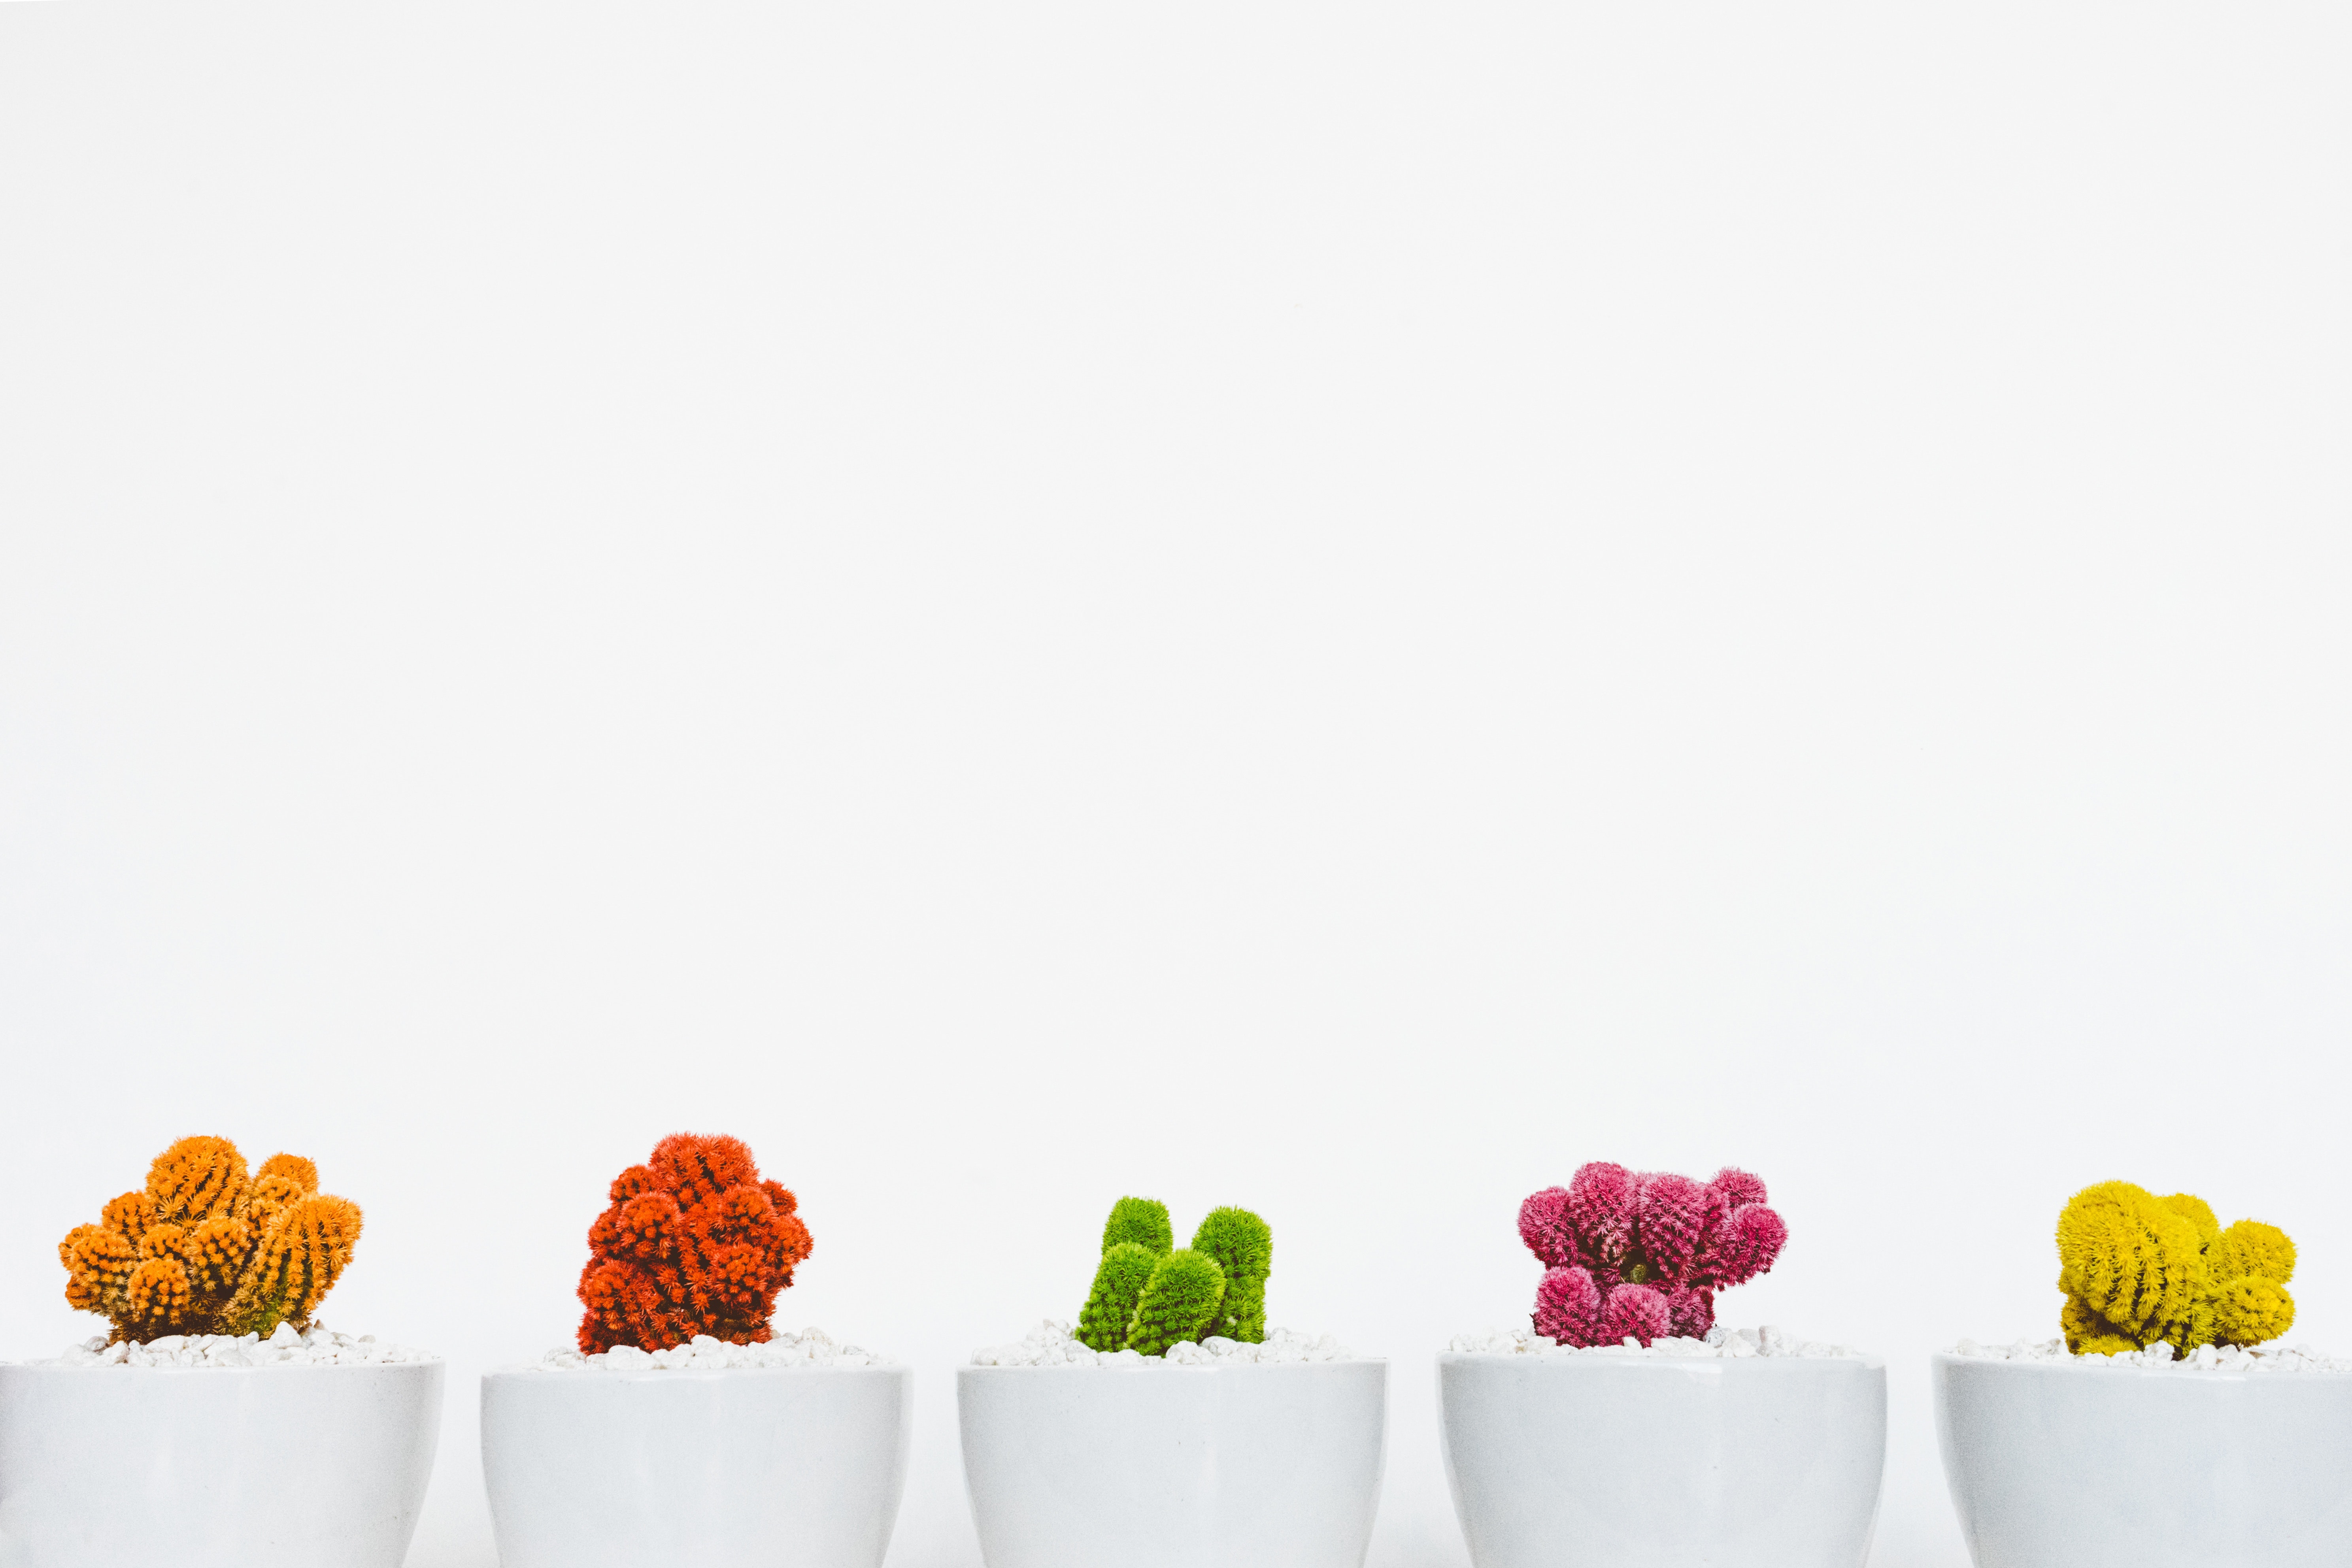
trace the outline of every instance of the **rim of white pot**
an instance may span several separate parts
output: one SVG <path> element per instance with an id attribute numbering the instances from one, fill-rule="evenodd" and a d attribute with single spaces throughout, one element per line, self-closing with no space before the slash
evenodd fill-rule
<path id="1" fill-rule="evenodd" d="M 0 1362 L 0 1374 L 21 1373 L 102 1376 L 178 1375 L 204 1378 L 220 1378 L 304 1373 L 379 1373 L 412 1372 L 447 1365 L 446 1358 L 437 1356 L 395 1363 L 289 1363 L 247 1366 L 134 1366 L 119 1363 L 68 1364 L 37 1362 Z"/>
<path id="2" fill-rule="evenodd" d="M 769 1376 L 802 1379 L 826 1376 L 887 1375 L 912 1374 L 912 1365 L 898 1363 L 860 1366 L 638 1368 L 610 1370 L 589 1368 L 546 1368 L 525 1364 L 509 1364 L 488 1369 L 479 1375 L 485 1382 L 494 1378 L 555 1383 L 648 1383 L 656 1384 Z"/>
<path id="3" fill-rule="evenodd" d="M 1000 1365 L 961 1364 L 956 1369 L 959 1373 L 1080 1373 L 1089 1375 L 1173 1375 L 1204 1373 L 1280 1373 L 1322 1372 L 1370 1365 L 1388 1365 L 1388 1357 L 1357 1356 L 1341 1360 L 1288 1363 L 1165 1363 L 1150 1357 L 1144 1364 L 1093 1364 Z"/>
<path id="4" fill-rule="evenodd" d="M 2179 1362 L 2155 1364 L 2137 1363 L 2116 1364 L 2106 1357 L 2076 1358 L 2067 1361 L 2021 1361 L 1937 1352 L 1930 1356 L 1931 1364 L 1942 1363 L 1996 1370 L 2000 1374 L 2042 1374 L 2064 1377 L 2139 1378 L 2178 1382 L 2191 1385 L 2212 1381 L 2232 1381 L 2263 1384 L 2304 1384 L 2335 1382 L 2352 1384 L 2352 1371 L 2204 1367 L 2193 1369 Z"/>
<path id="5" fill-rule="evenodd" d="M 1568 1354 L 1497 1352 L 1456 1352 L 1448 1350 L 1436 1352 L 1438 1361 L 1486 1361 L 1549 1367 L 1635 1367 L 1683 1371 L 1736 1367 L 1748 1368 L 1857 1368 L 1864 1370 L 1884 1370 L 1887 1364 L 1885 1356 L 1869 1353 L 1817 1357 L 1777 1356 L 1730 1357 L 1616 1354 L 1580 1352 Z"/>

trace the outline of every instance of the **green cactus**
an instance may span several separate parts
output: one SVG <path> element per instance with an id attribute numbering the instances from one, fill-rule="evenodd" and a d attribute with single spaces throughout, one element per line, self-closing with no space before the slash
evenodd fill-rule
<path id="1" fill-rule="evenodd" d="M 1218 1262 L 1225 1281 L 1223 1299 L 1209 1332 L 1244 1342 L 1263 1342 L 1265 1336 L 1265 1289 L 1271 1267 L 1271 1231 L 1265 1221 L 1249 1210 L 1231 1206 L 1214 1209 L 1202 1221 L 1191 1247 Z"/>
<path id="2" fill-rule="evenodd" d="M 1201 1223 L 1192 1248 L 1176 1251 L 1167 1206 L 1152 1199 L 1120 1197 L 1104 1226 L 1101 1259 L 1076 1334 L 1080 1342 L 1101 1353 L 1129 1348 L 1146 1355 L 1164 1355 L 1172 1345 L 1218 1335 L 1259 1343 L 1265 1337 L 1265 1287 L 1271 1265 L 1271 1231 L 1264 1220 L 1247 1209 L 1216 1208 Z"/>
<path id="3" fill-rule="evenodd" d="M 1112 1248 L 1126 1242 L 1139 1245 L 1157 1256 L 1165 1256 L 1173 1249 L 1173 1231 L 1167 1206 L 1155 1200 L 1128 1196 L 1118 1199 L 1104 1227 L 1102 1249 L 1107 1256 Z"/>
<path id="4" fill-rule="evenodd" d="M 1076 1337 L 1092 1350 L 1107 1353 L 1123 1348 L 1139 1303 L 1161 1257 L 1146 1247 L 1130 1240 L 1111 1244 L 1104 1253 L 1090 1295 L 1082 1311 Z"/>
<path id="5" fill-rule="evenodd" d="M 1124 1347 L 1150 1356 L 1164 1355 L 1171 1347 L 1184 1341 L 1200 1342 L 1216 1318 L 1225 1289 L 1225 1276 L 1214 1259 L 1192 1249 L 1179 1249 L 1158 1260 L 1139 1303 Z"/>

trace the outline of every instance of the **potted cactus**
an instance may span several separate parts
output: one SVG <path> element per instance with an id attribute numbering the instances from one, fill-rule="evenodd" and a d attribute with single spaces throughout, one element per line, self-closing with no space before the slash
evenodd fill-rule
<path id="1" fill-rule="evenodd" d="M 53 1360 L 0 1365 L 0 1552 L 14 1568 L 151 1561 L 208 1564 L 332 1562 L 359 1568 L 397 1568 L 415 1528 L 437 1444 L 444 1368 L 437 1357 L 327 1331 L 316 1313 L 352 1258 L 362 1215 L 351 1200 L 320 1192 L 318 1168 L 304 1157 L 279 1152 L 251 1170 L 235 1144 L 219 1137 L 186 1137 L 152 1161 L 145 1184 L 106 1204 L 98 1221 L 75 1227 L 58 1246 L 70 1305 L 105 1319 L 109 1331 Z"/>
<path id="2" fill-rule="evenodd" d="M 1127 1196 L 1112 1207 L 1076 1328 L 1051 1320 L 1021 1344 L 981 1351 L 957 1378 L 967 1489 L 986 1568 L 1360 1568 L 1369 1542 L 1384 1460 L 1386 1363 L 1265 1324 L 1265 1291 L 1273 1258 L 1271 1229 L 1255 1213 L 1231 1207 L 1212 1210 L 1181 1249 L 1164 1204 Z"/>
<path id="3" fill-rule="evenodd" d="M 502 1568 L 614 1568 L 653 1563 L 840 1568 L 880 1568 L 905 1483 L 911 1405 L 911 1371 L 814 1331 L 778 1335 L 769 1324 L 777 1300 L 814 1247 L 793 1192 L 761 1175 L 750 1149 L 737 1138 L 678 1133 L 661 1140 L 645 1163 L 621 1172 L 589 1231 L 575 1346 L 482 1378 L 480 1445 Z"/>
<path id="4" fill-rule="evenodd" d="M 2203 1199 L 2111 1180 L 2085 1188 L 2066 1203 L 2056 1223 L 2058 1335 L 1992 1349 L 1966 1341 L 1931 1363 L 1939 1446 L 1953 1504 L 1978 1568 L 2186 1568 L 2229 1562 L 2293 1568 L 2352 1562 L 2352 1516 L 2339 1503 L 2341 1455 L 2352 1451 L 2352 1365 L 2280 1342 L 2294 1322 L 2294 1243 L 2276 1226 L 2244 1218 L 2224 1227 Z"/>
<path id="5" fill-rule="evenodd" d="M 1727 1168 L 1707 1182 L 1596 1162 L 1522 1203 L 1520 1239 L 1544 1266 L 1528 1329 L 1460 1337 L 1439 1359 L 1442 1454 L 1474 1568 L 1549 1568 L 1559 1563 L 1621 1559 L 1672 1566 L 1753 1562 L 1862 1568 L 1874 1532 L 1885 1454 L 1885 1363 L 1833 1347 L 1799 1343 L 1773 1330 L 1730 1331 L 1714 1322 L 1717 1295 L 1771 1268 L 1788 1235 L 1758 1177 Z"/>

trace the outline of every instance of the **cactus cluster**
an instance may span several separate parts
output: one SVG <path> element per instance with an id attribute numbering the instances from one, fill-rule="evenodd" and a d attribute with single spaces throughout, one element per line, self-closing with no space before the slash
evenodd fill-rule
<path id="1" fill-rule="evenodd" d="M 760 1175 L 749 1148 L 736 1138 L 680 1133 L 661 1140 L 646 1163 L 624 1170 L 609 1188 L 610 1204 L 588 1233 L 591 1253 L 577 1290 L 585 1310 L 577 1338 L 581 1351 L 593 1355 L 625 1344 L 653 1352 L 685 1344 L 699 1334 L 737 1344 L 765 1343 L 772 1336 L 768 1321 L 778 1295 L 792 1284 L 793 1268 L 808 1256 L 814 1244 L 790 1190 Z"/>
<path id="2" fill-rule="evenodd" d="M 1122 1196 L 1114 1206 L 1104 1228 L 1100 1263 L 1076 1329 L 1076 1339 L 1097 1352 L 1133 1351 L 1158 1357 L 1178 1343 L 1219 1336 L 1244 1342 L 1263 1342 L 1265 1331 L 1265 1289 L 1271 1267 L 1271 1229 L 1256 1214 L 1236 1207 L 1215 1208 L 1202 1221 L 1189 1248 L 1175 1248 L 1169 1210 L 1156 1200 Z"/>
<path id="3" fill-rule="evenodd" d="M 239 1151 L 226 1139 L 198 1135 L 175 1142 L 152 1163 L 144 1190 L 125 1193 L 105 1205 L 100 1223 L 78 1226 L 58 1244 L 69 1305 L 109 1318 L 111 1342 L 148 1341 L 168 1335 L 271 1333 L 282 1321 L 302 1330 L 348 1263 L 362 1226 L 361 1209 L 350 1200 L 320 1193 L 316 1164 L 301 1156 L 278 1152 L 250 1173 Z"/>
<path id="4" fill-rule="evenodd" d="M 2133 1184 L 2112 1180 L 2085 1188 L 2065 1204 L 2057 1226 L 2063 1330 L 2069 1351 L 2078 1354 L 2116 1354 L 2165 1342 L 2181 1356 L 2208 1344 L 2246 1346 L 2275 1341 L 2292 1326 L 2295 1308 L 2284 1287 L 2294 1268 L 2295 1247 L 2285 1233 L 2273 1226 L 2244 1218 L 2222 1229 L 2209 1204 L 2187 1193 L 2160 1197 Z"/>
<path id="5" fill-rule="evenodd" d="M 1673 1173 L 1632 1172 L 1618 1164 L 1595 1162 L 1578 1169 L 1567 1188 L 1548 1188 L 1526 1198 L 1518 1214 L 1519 1235 L 1548 1269 L 1538 1285 L 1533 1320 L 1536 1331 L 1563 1344 L 1584 1347 L 1634 1339 L 1645 1346 L 1660 1335 L 1703 1337 L 1714 1325 L 1714 1293 L 1769 1271 L 1786 1240 L 1786 1225 L 1767 1204 L 1765 1184 L 1751 1174 L 1728 1167 L 1706 1183 Z"/>

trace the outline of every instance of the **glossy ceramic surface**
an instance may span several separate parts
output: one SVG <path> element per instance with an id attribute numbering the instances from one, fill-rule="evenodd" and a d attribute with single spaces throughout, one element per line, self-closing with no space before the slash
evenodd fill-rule
<path id="1" fill-rule="evenodd" d="M 96 1565 L 169 1564 L 171 1568 L 399 1568 L 415 1526 L 436 1451 L 444 1380 L 441 1362 L 380 1366 L 271 1366 L 235 1369 L 0 1366 L 0 1563 L 8 1568 L 92 1568 Z"/>
<path id="2" fill-rule="evenodd" d="M 2352 1562 L 2352 1374 L 2237 1373 L 2001 1362 L 1938 1354 L 1931 1363 L 1937 1432 L 1949 1492 L 1977 1568 L 2313 1568 Z"/>
<path id="3" fill-rule="evenodd" d="M 960 1415 L 967 1486 L 986 1568 L 1361 1568 L 1377 1508 L 1384 1462 L 1386 1363 L 1356 1361 L 1288 1365 L 1130 1369 L 964 1367 L 957 1373 Z"/>
<path id="4" fill-rule="evenodd" d="M 1880 1498 L 1885 1440 L 1885 1369 L 1879 1360 L 1565 1357 L 1444 1353 L 1438 1358 L 1441 1440 L 1450 1486 L 1475 1568 L 1860 1568 L 1868 1556 Z"/>
<path id="5" fill-rule="evenodd" d="M 699 1568 L 878 1568 L 887 1549 L 903 1490 L 910 1435 L 912 1371 L 905 1366 L 614 1373 L 497 1373 L 482 1378 L 481 1454 L 501 1568 L 641 1568 L 676 1563 Z"/>

